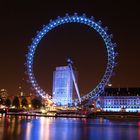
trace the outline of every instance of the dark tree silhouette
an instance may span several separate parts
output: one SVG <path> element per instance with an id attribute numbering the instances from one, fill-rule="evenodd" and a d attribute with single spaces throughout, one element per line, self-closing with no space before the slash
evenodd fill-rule
<path id="1" fill-rule="evenodd" d="M 35 98 L 31 100 L 32 106 L 33 108 L 37 109 L 41 107 L 42 105 L 41 99 L 37 98 Z"/>
<path id="2" fill-rule="evenodd" d="M 21 102 L 22 107 L 27 107 L 28 106 L 28 102 L 26 98 L 24 97 Z"/>
<path id="3" fill-rule="evenodd" d="M 0 99 L 0 105 L 4 104 L 3 103 L 3 99 L 1 97 Z"/>
<path id="4" fill-rule="evenodd" d="M 11 103 L 11 101 L 8 97 L 5 101 L 5 105 L 8 107 L 10 107 Z"/>
<path id="5" fill-rule="evenodd" d="M 16 107 L 17 108 L 21 107 L 20 106 L 20 104 L 19 99 L 16 95 L 13 100 L 12 105 Z"/>

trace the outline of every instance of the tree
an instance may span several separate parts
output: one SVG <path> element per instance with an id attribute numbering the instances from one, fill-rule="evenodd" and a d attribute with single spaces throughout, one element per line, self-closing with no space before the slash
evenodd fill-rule
<path id="1" fill-rule="evenodd" d="M 4 104 L 3 103 L 3 99 L 1 97 L 0 99 L 0 105 Z"/>
<path id="2" fill-rule="evenodd" d="M 11 103 L 11 101 L 8 97 L 5 101 L 5 105 L 8 107 L 10 107 Z"/>
<path id="3" fill-rule="evenodd" d="M 42 105 L 41 99 L 37 98 L 32 99 L 31 101 L 33 108 L 37 109 L 41 107 Z"/>
<path id="4" fill-rule="evenodd" d="M 27 107 L 28 106 L 28 102 L 26 98 L 24 97 L 21 102 L 22 107 Z"/>
<path id="5" fill-rule="evenodd" d="M 13 100 L 13 101 L 12 105 L 16 107 L 17 108 L 21 107 L 20 106 L 20 104 L 19 99 L 16 95 Z"/>

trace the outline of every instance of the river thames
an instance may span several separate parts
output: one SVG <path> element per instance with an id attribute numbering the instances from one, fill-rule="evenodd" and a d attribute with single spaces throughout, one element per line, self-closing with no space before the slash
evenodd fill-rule
<path id="1" fill-rule="evenodd" d="M 91 119 L 65 118 L 41 117 L 21 116 L 7 116 L 5 117 L 0 117 L 0 140 L 95 140 L 127 140 L 140 140 L 140 121 L 113 121 L 105 119 L 99 118 L 95 119 Z"/>

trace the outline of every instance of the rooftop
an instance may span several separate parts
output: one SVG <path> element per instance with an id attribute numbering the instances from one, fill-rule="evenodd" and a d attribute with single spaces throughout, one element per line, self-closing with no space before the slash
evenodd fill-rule
<path id="1" fill-rule="evenodd" d="M 140 88 L 105 88 L 105 93 L 101 96 L 140 96 Z"/>

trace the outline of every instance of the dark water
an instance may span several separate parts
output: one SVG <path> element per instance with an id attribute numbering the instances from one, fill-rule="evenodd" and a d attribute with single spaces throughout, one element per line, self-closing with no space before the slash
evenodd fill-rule
<path id="1" fill-rule="evenodd" d="M 140 140 L 140 122 L 138 121 L 111 121 L 104 119 L 101 118 L 97 119 L 86 119 L 64 118 L 60 118 L 30 117 L 21 116 L 13 117 L 15 116 L 10 116 L 8 117 L 0 117 L 0 140 Z"/>

